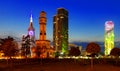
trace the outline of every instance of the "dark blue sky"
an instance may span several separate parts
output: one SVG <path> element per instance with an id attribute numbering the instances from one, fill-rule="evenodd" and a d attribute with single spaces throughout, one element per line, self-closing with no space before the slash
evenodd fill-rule
<path id="1" fill-rule="evenodd" d="M 120 37 L 120 1 L 118 0 L 0 0 L 0 36 L 7 35 L 12 35 L 18 37 L 22 37 L 23 34 L 27 34 L 27 29 L 29 25 L 30 19 L 30 15 L 32 11 L 33 17 L 33 24 L 35 28 L 36 38 L 37 39 L 38 39 L 39 31 L 39 27 L 38 20 L 39 14 L 43 9 L 47 14 L 47 39 L 52 40 L 53 32 L 53 17 L 56 13 L 57 12 L 57 8 L 61 8 L 60 7 L 67 9 L 69 13 L 69 40 L 72 41 L 103 41 L 104 39 L 104 27 L 105 21 L 106 21 L 110 20 L 114 22 L 115 26 L 115 39 L 116 41 L 120 39 L 119 35 Z"/>

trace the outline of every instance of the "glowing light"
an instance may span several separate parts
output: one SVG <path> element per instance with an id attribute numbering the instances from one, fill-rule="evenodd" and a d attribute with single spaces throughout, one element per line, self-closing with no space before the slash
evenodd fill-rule
<path id="1" fill-rule="evenodd" d="M 114 27 L 114 25 L 112 21 L 106 21 L 105 24 L 105 28 L 106 32 L 107 32 L 111 31 Z"/>
<path id="2" fill-rule="evenodd" d="M 104 42 L 105 50 L 105 55 L 109 55 L 111 50 L 114 48 L 114 29 L 113 31 L 114 27 L 114 23 L 112 21 L 109 21 L 105 22 L 105 40 L 104 38 L 105 44 Z"/>
<path id="3" fill-rule="evenodd" d="M 31 13 L 30 22 L 33 22 L 32 14 Z"/>
<path id="4" fill-rule="evenodd" d="M 31 31 L 29 31 L 29 35 L 32 36 L 34 35 L 34 33 L 31 29 Z"/>

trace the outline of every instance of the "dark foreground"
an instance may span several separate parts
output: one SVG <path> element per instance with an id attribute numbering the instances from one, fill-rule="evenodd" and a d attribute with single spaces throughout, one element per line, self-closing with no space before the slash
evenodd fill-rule
<path id="1" fill-rule="evenodd" d="M 2 61 L 0 64 L 0 71 L 120 71 L 120 67 L 119 62 L 120 64 L 119 59 L 116 64 L 116 60 L 106 59 L 108 60 L 104 59 L 100 60 L 101 59 L 94 60 L 92 69 L 91 66 L 90 59 L 88 60 L 81 59 L 77 60 L 71 59 L 44 59 L 40 60 L 42 59 L 36 59 L 38 60 L 34 59 L 34 60 L 29 59 L 27 60 L 12 60 L 13 63 L 10 63 L 8 60 L 9 64 L 8 65 L 4 62 L 6 61 Z"/>

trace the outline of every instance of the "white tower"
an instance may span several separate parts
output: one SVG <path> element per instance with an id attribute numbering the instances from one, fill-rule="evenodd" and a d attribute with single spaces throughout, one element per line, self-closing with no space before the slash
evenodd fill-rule
<path id="1" fill-rule="evenodd" d="M 32 13 L 30 19 L 30 24 L 28 30 L 28 34 L 30 37 L 30 52 L 31 54 L 29 55 L 33 56 L 32 48 L 35 47 L 35 30 L 33 26 L 33 22 Z"/>

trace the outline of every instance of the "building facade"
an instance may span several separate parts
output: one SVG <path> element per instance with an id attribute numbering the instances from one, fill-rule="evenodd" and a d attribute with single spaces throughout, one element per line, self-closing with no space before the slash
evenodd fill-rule
<path id="1" fill-rule="evenodd" d="M 46 40 L 46 23 L 47 21 L 46 14 L 43 10 L 40 14 L 39 21 L 40 29 L 39 40 L 36 40 L 37 53 L 38 57 L 43 58 L 47 58 L 51 57 L 51 55 L 50 48 L 51 50 L 50 44 L 50 40 Z"/>
<path id="2" fill-rule="evenodd" d="M 59 52 L 66 53 L 68 49 L 68 11 L 63 8 L 58 8 L 57 13 L 53 18 L 53 45 L 55 49 L 56 52 Z"/>
<path id="3" fill-rule="evenodd" d="M 105 52 L 104 50 L 105 55 L 109 55 L 111 51 L 114 47 L 114 23 L 111 21 L 106 21 L 105 24 L 105 33 L 104 40 Z"/>

